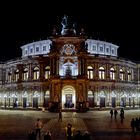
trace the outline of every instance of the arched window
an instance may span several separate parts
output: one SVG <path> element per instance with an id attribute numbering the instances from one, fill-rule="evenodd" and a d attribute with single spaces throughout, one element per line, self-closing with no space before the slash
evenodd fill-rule
<path id="1" fill-rule="evenodd" d="M 45 78 L 45 79 L 49 79 L 50 77 L 50 68 L 51 67 L 47 66 L 45 68 L 45 76 L 44 74 Z"/>
<path id="2" fill-rule="evenodd" d="M 115 80 L 115 69 L 114 68 L 110 68 L 110 78 L 111 80 Z"/>
<path id="3" fill-rule="evenodd" d="M 15 81 L 17 82 L 19 79 L 19 72 L 18 68 L 15 72 Z"/>
<path id="4" fill-rule="evenodd" d="M 120 69 L 119 73 L 120 71 L 119 76 L 120 80 L 123 81 L 124 79 L 124 71 L 125 70 L 121 69 Z"/>
<path id="5" fill-rule="evenodd" d="M 132 75 L 131 70 L 128 70 L 127 73 L 127 77 L 128 81 L 131 81 L 132 79 Z"/>
<path id="6" fill-rule="evenodd" d="M 88 80 L 89 79 L 93 79 L 93 70 L 92 66 L 88 66 L 87 69 Z"/>
<path id="7" fill-rule="evenodd" d="M 34 80 L 38 80 L 39 78 L 39 68 L 37 67 L 36 66 L 33 70 L 33 78 Z"/>
<path id="8" fill-rule="evenodd" d="M 23 72 L 23 78 L 24 82 L 26 80 L 28 80 L 29 74 L 28 68 L 25 68 Z"/>
<path id="9" fill-rule="evenodd" d="M 105 71 L 104 67 L 99 67 L 99 79 L 105 79 Z"/>
<path id="10" fill-rule="evenodd" d="M 12 81 L 12 72 L 10 70 L 8 73 L 8 80 L 7 78 L 8 82 L 10 82 Z"/>

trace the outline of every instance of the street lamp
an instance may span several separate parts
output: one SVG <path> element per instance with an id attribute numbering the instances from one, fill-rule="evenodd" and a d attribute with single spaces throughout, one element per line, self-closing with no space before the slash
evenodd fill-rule
<path id="1" fill-rule="evenodd" d="M 135 103 L 134 98 L 135 100 L 135 94 L 132 94 L 133 102 L 133 109 L 135 107 Z"/>
<path id="2" fill-rule="evenodd" d="M 1 94 L 0 96 L 0 103 L 1 101 Z"/>
<path id="3" fill-rule="evenodd" d="M 131 95 L 127 96 L 129 97 L 129 107 L 131 107 Z"/>
<path id="4" fill-rule="evenodd" d="M 9 102 L 9 109 L 10 107 L 10 100 L 11 96 L 10 95 L 8 96 Z"/>
<path id="5" fill-rule="evenodd" d="M 4 98 L 4 106 L 6 109 L 6 103 L 7 95 L 5 93 Z"/>
<path id="6" fill-rule="evenodd" d="M 17 106 L 15 98 L 18 97 L 14 94 L 13 93 L 11 97 L 13 97 L 13 108 Z"/>
<path id="7" fill-rule="evenodd" d="M 139 108 L 140 106 L 140 94 L 138 94 L 139 104 Z"/>

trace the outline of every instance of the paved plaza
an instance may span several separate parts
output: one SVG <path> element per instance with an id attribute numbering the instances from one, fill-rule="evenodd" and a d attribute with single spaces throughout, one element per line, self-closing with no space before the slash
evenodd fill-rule
<path id="1" fill-rule="evenodd" d="M 61 113 L 63 114 L 63 120 L 62 122 L 58 122 L 58 113 L 51 113 L 47 111 L 43 112 L 42 111 L 22 110 L 0 110 L 0 140 L 27 140 L 27 133 L 29 129 L 33 128 L 33 125 L 37 118 L 41 119 L 44 125 L 41 132 L 42 136 L 41 140 L 43 140 L 43 136 L 46 131 L 49 130 L 51 131 L 53 140 L 66 140 L 66 133 L 65 129 L 68 123 L 71 123 L 74 129 L 75 131 L 79 130 L 83 133 L 87 130 L 90 132 L 92 140 L 138 140 L 140 139 L 140 135 L 139 134 L 135 135 L 132 135 L 131 130 L 130 123 L 131 119 L 136 117 L 140 117 L 140 110 L 136 109 L 138 110 L 125 110 L 125 118 L 123 124 L 121 124 L 119 116 L 119 113 L 116 120 L 114 118 L 110 118 L 109 110 L 104 110 L 98 111 L 96 110 L 92 111 L 88 111 L 87 113 L 65 112 Z"/>

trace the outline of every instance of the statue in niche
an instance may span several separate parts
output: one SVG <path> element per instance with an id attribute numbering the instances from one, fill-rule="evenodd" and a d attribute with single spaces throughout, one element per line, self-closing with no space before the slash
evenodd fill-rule
<path id="1" fill-rule="evenodd" d="M 66 76 L 71 76 L 72 74 L 72 72 L 69 65 L 66 70 Z"/>

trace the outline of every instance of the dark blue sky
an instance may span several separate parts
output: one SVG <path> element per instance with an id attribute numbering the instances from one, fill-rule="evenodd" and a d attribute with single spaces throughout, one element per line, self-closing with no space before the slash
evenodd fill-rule
<path id="1" fill-rule="evenodd" d="M 92 3 L 88 3 L 88 1 L 76 4 L 72 1 L 58 2 L 60 3 L 53 2 L 49 4 L 41 2 L 40 3 L 36 2 L 30 3 L 20 2 L 15 5 L 12 3 L 1 5 L 0 16 L 1 21 L 0 28 L 0 43 L 1 41 L 0 61 L 4 61 L 16 58 L 21 56 L 21 51 L 20 46 L 24 45 L 33 41 L 37 41 L 41 39 L 46 39 L 48 38 L 54 26 L 60 31 L 61 27 L 61 21 L 64 14 L 69 15 L 77 24 L 77 30 L 79 31 L 81 27 L 84 27 L 86 32 L 90 37 L 91 35 L 93 39 L 97 39 L 113 43 L 120 46 L 118 51 L 120 57 L 127 58 L 133 60 L 140 61 L 140 54 L 139 56 L 140 48 L 139 40 L 140 27 L 140 23 L 139 19 L 140 15 L 140 9 L 138 4 L 130 1 L 124 3 L 116 1 L 105 3 L 92 1 Z"/>

